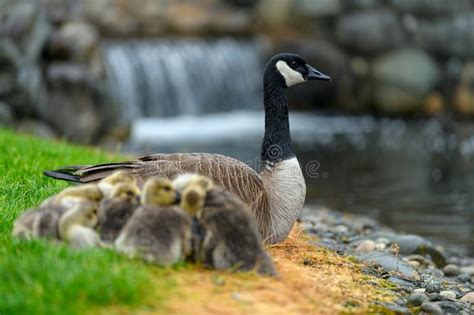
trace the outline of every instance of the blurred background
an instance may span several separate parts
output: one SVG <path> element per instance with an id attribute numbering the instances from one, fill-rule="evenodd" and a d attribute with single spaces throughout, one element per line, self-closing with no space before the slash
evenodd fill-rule
<path id="1" fill-rule="evenodd" d="M 307 177 L 307 207 L 321 206 L 346 212 L 367 214 L 399 230 L 420 234 L 442 243 L 447 250 L 474 255 L 474 0 L 181 0 L 0 0 L 0 125 L 48 138 L 64 138 L 76 143 L 91 144 L 138 155 L 155 152 L 195 151 L 224 153 L 249 162 L 258 156 L 263 130 L 262 94 L 262 71 L 267 59 L 277 52 L 301 53 L 308 62 L 333 78 L 331 83 L 309 83 L 290 89 L 292 139 L 299 157 Z"/>

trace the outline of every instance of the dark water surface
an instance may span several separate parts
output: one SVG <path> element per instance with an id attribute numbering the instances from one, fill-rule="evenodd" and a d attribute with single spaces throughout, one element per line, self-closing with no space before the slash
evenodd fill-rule
<path id="1" fill-rule="evenodd" d="M 454 251 L 474 256 L 474 128 L 460 123 L 454 125 L 441 123 L 435 120 L 408 121 L 385 119 L 379 120 L 369 117 L 324 116 L 312 113 L 291 113 L 292 138 L 307 181 L 307 205 L 322 205 L 334 209 L 352 213 L 366 214 L 400 231 L 419 234 L 437 242 Z M 163 152 L 212 152 L 225 154 L 247 161 L 254 161 L 260 150 L 260 143 L 263 132 L 263 114 L 256 112 L 241 112 L 196 118 L 182 117 L 175 119 L 155 119 L 139 121 L 135 125 L 129 150 L 142 153 Z"/>

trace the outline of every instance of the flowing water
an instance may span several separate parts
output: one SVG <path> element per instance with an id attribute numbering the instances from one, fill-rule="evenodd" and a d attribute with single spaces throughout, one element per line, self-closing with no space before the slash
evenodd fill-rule
<path id="1" fill-rule="evenodd" d="M 474 127 L 466 124 L 451 124 L 436 120 L 418 120 L 376 119 L 370 116 L 355 117 L 308 112 L 290 112 L 290 119 L 292 138 L 308 185 L 307 206 L 321 205 L 347 212 L 367 214 L 398 230 L 423 235 L 461 253 L 474 255 Z M 120 43 L 109 44 L 107 51 L 108 72 L 112 92 L 133 119 L 132 137 L 126 150 L 145 154 L 156 152 L 213 152 L 233 156 L 254 165 L 258 164 L 257 158 L 263 133 L 263 120 L 261 88 L 262 51 L 257 43 L 223 40 L 214 42 L 172 41 Z"/>

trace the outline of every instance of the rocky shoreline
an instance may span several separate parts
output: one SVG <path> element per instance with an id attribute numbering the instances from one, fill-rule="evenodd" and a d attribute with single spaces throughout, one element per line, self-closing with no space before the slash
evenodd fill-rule
<path id="1" fill-rule="evenodd" d="M 397 314 L 474 314 L 474 257 L 463 257 L 435 245 L 421 236 L 410 234 L 400 234 L 368 217 L 343 213 L 322 208 L 316 209 L 305 209 L 301 218 L 302 226 L 307 233 L 315 236 L 315 245 L 325 247 L 335 251 L 341 255 L 349 257 L 361 262 L 365 265 L 364 271 L 371 275 L 387 280 L 392 284 L 398 298 L 395 303 L 383 305 L 389 310 Z"/>

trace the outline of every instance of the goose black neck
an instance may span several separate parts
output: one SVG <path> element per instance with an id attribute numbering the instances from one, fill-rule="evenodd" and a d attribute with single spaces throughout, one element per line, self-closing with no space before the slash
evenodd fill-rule
<path id="1" fill-rule="evenodd" d="M 287 89 L 283 78 L 270 68 L 265 71 L 264 78 L 264 99 L 265 121 L 265 133 L 262 145 L 261 156 L 262 162 L 267 162 L 274 163 L 295 157 L 295 154 L 292 148 L 289 126 L 288 108 Z"/>

